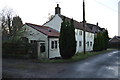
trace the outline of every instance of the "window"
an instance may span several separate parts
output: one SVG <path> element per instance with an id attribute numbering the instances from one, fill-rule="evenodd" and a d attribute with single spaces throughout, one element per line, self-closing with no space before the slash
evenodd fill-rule
<path id="1" fill-rule="evenodd" d="M 82 31 L 79 31 L 79 35 L 82 35 Z"/>
<path id="2" fill-rule="evenodd" d="M 54 41 L 52 41 L 51 44 L 51 49 L 54 49 Z"/>
<path id="3" fill-rule="evenodd" d="M 91 36 L 92 38 L 92 33 Z"/>
<path id="4" fill-rule="evenodd" d="M 82 44 L 81 41 L 79 41 L 79 45 L 81 48 Z"/>
<path id="5" fill-rule="evenodd" d="M 87 37 L 89 37 L 89 33 L 87 33 Z"/>
<path id="6" fill-rule="evenodd" d="M 45 52 L 45 43 L 40 43 L 40 50 L 41 54 L 43 52 Z"/>
<path id="7" fill-rule="evenodd" d="M 51 41 L 51 49 L 57 49 L 57 41 Z"/>
<path id="8" fill-rule="evenodd" d="M 90 46 L 92 46 L 92 42 L 90 42 Z"/>
<path id="9" fill-rule="evenodd" d="M 87 42 L 87 46 L 89 47 L 89 42 Z"/>
<path id="10" fill-rule="evenodd" d="M 76 28 L 75 31 L 75 35 L 77 35 L 78 30 Z"/>
<path id="11" fill-rule="evenodd" d="M 57 41 L 55 41 L 55 47 L 57 50 Z"/>
<path id="12" fill-rule="evenodd" d="M 30 40 L 30 43 L 35 43 L 37 41 L 35 40 Z"/>

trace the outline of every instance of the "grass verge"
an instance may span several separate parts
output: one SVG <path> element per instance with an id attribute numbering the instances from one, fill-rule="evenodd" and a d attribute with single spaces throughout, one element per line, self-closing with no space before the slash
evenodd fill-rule
<path id="1" fill-rule="evenodd" d="M 114 49 L 110 49 L 106 50 L 97 52 L 86 52 L 86 53 L 85 55 L 82 51 L 82 53 L 78 53 L 74 55 L 71 59 L 59 59 L 45 60 L 37 60 L 37 62 L 48 63 L 58 63 L 71 62 L 83 60 L 88 58 L 89 57 L 94 56 L 100 54 L 106 53 L 109 52 L 114 51 Z"/>

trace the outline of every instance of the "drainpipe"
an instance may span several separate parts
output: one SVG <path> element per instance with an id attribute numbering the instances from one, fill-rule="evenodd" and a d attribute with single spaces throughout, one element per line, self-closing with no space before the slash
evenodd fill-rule
<path id="1" fill-rule="evenodd" d="M 48 40 L 48 59 L 49 57 L 49 37 L 47 38 Z"/>

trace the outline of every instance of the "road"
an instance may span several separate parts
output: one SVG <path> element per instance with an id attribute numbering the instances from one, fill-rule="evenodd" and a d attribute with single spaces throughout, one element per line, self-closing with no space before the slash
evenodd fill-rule
<path id="1" fill-rule="evenodd" d="M 29 60 L 7 59 L 3 59 L 3 77 L 22 78 L 116 78 L 120 77 L 120 76 L 118 76 L 119 67 L 118 66 L 120 65 L 119 58 L 120 51 L 113 51 L 113 52 L 102 54 L 80 61 L 68 63 L 38 63 L 31 61 L 33 60 Z"/>

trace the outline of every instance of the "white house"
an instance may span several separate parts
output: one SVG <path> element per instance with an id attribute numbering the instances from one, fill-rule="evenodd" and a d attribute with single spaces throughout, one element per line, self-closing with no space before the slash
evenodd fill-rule
<path id="1" fill-rule="evenodd" d="M 63 23 L 63 18 L 66 16 L 62 15 L 61 14 L 61 7 L 60 9 L 59 4 L 57 4 L 57 7 L 55 9 L 55 14 L 51 19 L 51 20 L 45 23 L 44 26 L 48 26 L 58 31 L 59 33 L 60 31 L 62 21 Z M 74 24 L 75 30 L 76 36 L 75 34 L 76 38 L 77 44 L 76 50 L 77 48 L 76 52 L 82 52 L 83 50 L 83 27 L 82 22 L 77 22 L 79 21 L 74 20 Z M 94 34 L 92 30 L 86 25 L 85 24 L 86 36 L 86 51 L 92 51 L 93 50 L 94 38 Z M 66 20 L 68 21 L 72 20 L 70 18 L 66 17 Z"/>
<path id="2" fill-rule="evenodd" d="M 39 25 L 28 23 L 27 23 L 22 27 L 26 30 L 26 34 L 25 32 L 24 37 L 28 38 L 29 42 L 30 43 L 37 42 L 38 44 L 38 58 L 49 58 L 60 57 L 59 46 L 59 39 L 61 24 L 63 21 L 64 16 L 62 15 L 61 14 L 61 7 L 60 9 L 59 4 L 57 4 L 57 7 L 55 9 L 55 15 L 47 22 L 41 26 Z M 85 27 L 85 31 L 86 35 L 85 34 L 86 40 L 86 51 L 92 51 L 93 49 L 94 39 L 94 35 L 95 33 L 100 31 L 102 29 L 97 25 L 99 24 L 95 25 L 87 23 L 86 23 Z M 75 20 L 72 21 L 74 21 L 75 33 L 76 40 L 77 42 L 76 53 L 78 52 L 82 52 L 83 50 L 83 23 L 81 22 L 79 22 Z M 67 17 L 66 16 L 65 20 L 70 21 L 71 19 Z"/>
<path id="3" fill-rule="evenodd" d="M 28 39 L 29 43 L 32 43 L 37 42 L 38 46 L 38 58 L 49 58 L 58 57 L 59 56 L 60 58 L 59 49 L 58 38 L 59 40 L 58 36 L 59 38 L 59 32 L 58 32 L 55 30 L 49 27 L 45 26 L 35 25 L 37 24 L 26 23 L 25 25 L 24 23 L 23 29 L 25 29 L 25 33 L 23 37 L 26 37 Z"/>

